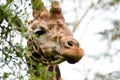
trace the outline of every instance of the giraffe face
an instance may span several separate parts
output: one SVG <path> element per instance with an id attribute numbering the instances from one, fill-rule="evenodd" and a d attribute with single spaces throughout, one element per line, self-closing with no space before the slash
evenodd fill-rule
<path id="1" fill-rule="evenodd" d="M 43 21 L 37 20 L 33 21 L 31 25 L 29 27 L 29 38 L 32 38 L 35 44 L 32 44 L 32 46 L 37 46 L 38 48 L 36 49 L 35 47 L 33 51 L 35 51 L 37 52 L 37 54 L 41 55 L 41 53 L 43 54 L 44 58 L 45 58 L 43 63 L 48 64 L 57 64 L 62 62 L 66 60 L 67 61 L 70 63 L 75 63 L 79 61 L 82 57 L 83 55 L 83 51 L 80 47 L 79 42 L 74 39 L 72 34 L 63 20 L 57 19 L 59 20 L 53 20 Z M 41 49 L 42 52 L 39 52 L 41 51 L 37 49 Z M 31 53 L 33 54 L 35 52 Z"/>
<path id="2" fill-rule="evenodd" d="M 80 49 L 80 45 L 77 40 L 74 39 L 72 34 L 68 27 L 67 26 L 64 19 L 62 15 L 61 9 L 58 2 L 53 2 L 51 10 L 50 9 L 50 14 L 47 13 L 46 9 L 41 12 L 36 12 L 38 11 L 33 10 L 33 17 L 35 18 L 30 24 L 28 27 L 29 36 L 28 37 L 28 45 L 32 46 L 32 50 L 28 50 L 30 51 L 30 55 L 33 59 L 34 56 L 35 60 L 36 60 L 46 64 L 57 64 L 62 62 L 66 60 L 67 61 L 70 63 L 75 63 L 79 61 L 82 57 L 83 55 L 83 51 L 81 47 Z"/>

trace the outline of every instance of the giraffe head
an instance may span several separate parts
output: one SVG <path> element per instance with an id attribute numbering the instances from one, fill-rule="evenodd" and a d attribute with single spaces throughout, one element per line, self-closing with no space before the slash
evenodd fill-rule
<path id="1" fill-rule="evenodd" d="M 80 45 L 77 40 L 74 39 L 72 34 L 68 27 L 67 26 L 64 19 L 62 14 L 61 9 L 58 2 L 56 1 L 55 0 L 52 4 L 50 11 L 50 13 L 48 13 L 48 12 L 44 7 L 38 11 L 37 12 L 34 8 L 33 10 L 33 14 L 34 20 L 31 21 L 28 27 L 29 36 L 28 37 L 28 44 L 33 47 L 32 48 L 30 56 L 33 57 L 35 57 L 35 59 L 40 61 L 45 64 L 57 64 L 62 62 L 66 60 L 67 61 L 70 63 L 75 63 L 79 61 L 82 57 L 83 55 L 83 51 L 81 47 L 80 49 Z"/>

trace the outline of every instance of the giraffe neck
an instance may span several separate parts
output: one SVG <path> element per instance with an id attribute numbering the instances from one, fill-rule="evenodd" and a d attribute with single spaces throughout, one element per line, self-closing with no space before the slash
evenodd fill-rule
<path id="1" fill-rule="evenodd" d="M 40 63 L 33 62 L 32 59 L 29 64 L 28 62 L 28 65 L 30 73 L 33 77 L 30 78 L 30 80 L 42 80 L 40 79 L 47 80 L 62 80 L 60 70 L 58 65 L 40 65 Z M 54 74 L 54 75 L 51 74 L 55 73 Z M 44 76 L 44 77 L 41 76 L 45 75 Z M 46 77 L 46 78 L 45 79 L 45 77 Z"/>
<path id="2" fill-rule="evenodd" d="M 61 75 L 60 70 L 58 65 L 48 65 L 47 70 L 47 71 L 51 72 L 55 72 L 55 77 L 54 75 L 53 80 L 62 80 L 61 77 Z"/>
<path id="3" fill-rule="evenodd" d="M 50 75 L 49 74 L 48 72 L 52 72 L 55 73 L 54 77 L 51 79 L 46 79 L 49 80 L 63 80 L 61 78 L 60 69 L 59 71 L 59 66 L 57 65 L 48 65 L 41 63 L 41 61 L 44 57 L 44 55 L 41 50 L 40 47 L 38 47 L 34 41 L 34 40 L 31 39 L 33 38 L 29 38 L 28 41 L 28 55 L 29 53 L 27 61 L 29 69 L 30 69 L 30 74 L 34 75 L 35 77 L 40 78 L 41 74 L 43 74 L 48 75 L 46 74 Z M 41 69 L 44 69 L 44 71 L 41 71 Z M 34 80 L 33 78 L 32 80 Z"/>

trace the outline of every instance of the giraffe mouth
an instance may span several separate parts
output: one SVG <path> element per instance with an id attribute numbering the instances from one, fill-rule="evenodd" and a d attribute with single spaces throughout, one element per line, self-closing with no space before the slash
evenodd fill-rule
<path id="1" fill-rule="evenodd" d="M 65 61 L 65 58 L 64 57 L 60 55 L 58 55 L 54 56 L 54 59 L 50 60 L 48 60 L 48 57 L 46 60 L 42 60 L 42 63 L 46 65 L 53 65 L 58 64 Z"/>

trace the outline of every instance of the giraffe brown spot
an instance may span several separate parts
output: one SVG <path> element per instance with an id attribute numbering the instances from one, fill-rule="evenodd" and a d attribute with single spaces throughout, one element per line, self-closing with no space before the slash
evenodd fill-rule
<path id="1" fill-rule="evenodd" d="M 42 57 L 38 54 L 40 53 L 34 52 L 33 51 L 32 56 L 38 59 L 39 58 L 40 58 Z"/>
<path id="2" fill-rule="evenodd" d="M 43 56 L 44 56 L 42 49 L 39 47 L 38 51 L 42 57 Z"/>
<path id="3" fill-rule="evenodd" d="M 35 49 L 38 50 L 37 44 L 33 41 L 32 40 L 32 44 L 33 44 Z"/>
<path id="4" fill-rule="evenodd" d="M 40 62 L 31 56 L 30 57 L 34 62 L 38 63 Z"/>
<path id="5" fill-rule="evenodd" d="M 59 80 L 61 75 L 60 72 L 60 70 L 58 66 L 57 65 L 55 69 L 56 75 L 56 79 Z"/>
<path id="6" fill-rule="evenodd" d="M 48 69 L 48 71 L 52 72 L 53 70 L 53 66 L 49 66 Z"/>

